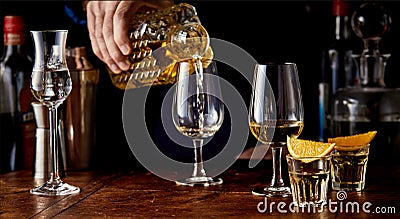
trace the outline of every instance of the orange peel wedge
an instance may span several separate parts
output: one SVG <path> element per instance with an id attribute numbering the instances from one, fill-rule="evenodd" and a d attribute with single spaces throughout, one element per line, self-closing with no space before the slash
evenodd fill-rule
<path id="1" fill-rule="evenodd" d="M 377 133 L 377 131 L 367 131 L 369 132 L 364 133 L 346 136 L 341 136 L 332 138 L 328 138 L 328 142 L 330 143 L 334 143 L 336 144 L 335 149 L 342 151 L 353 151 L 358 150 L 363 148 L 367 145 L 373 140 Z"/>
<path id="2" fill-rule="evenodd" d="M 316 158 L 323 157 L 329 154 L 333 149 L 335 145 L 335 143 L 328 143 L 316 141 L 293 138 L 289 136 L 287 138 L 287 146 L 289 154 L 293 157 L 298 158 L 307 158 L 311 157 L 311 158 L 311 159 L 305 159 L 304 162 L 310 162 L 316 159 L 312 159 L 313 158 Z"/>

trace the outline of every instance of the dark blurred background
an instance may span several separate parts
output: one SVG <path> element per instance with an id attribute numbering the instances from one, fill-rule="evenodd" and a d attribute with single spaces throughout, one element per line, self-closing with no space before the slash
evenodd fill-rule
<path id="1" fill-rule="evenodd" d="M 202 23 L 211 37 L 224 40 L 235 44 L 248 52 L 259 62 L 271 61 L 275 60 L 295 62 L 298 66 L 305 110 L 305 126 L 300 138 L 318 140 L 318 84 L 321 80 L 321 73 L 322 51 L 327 49 L 334 36 L 334 22 L 332 14 L 332 1 L 325 0 L 319 1 L 279 1 L 275 0 L 255 1 L 210 1 L 175 1 L 189 3 L 195 6 Z M 112 85 L 106 67 L 91 52 L 90 43 L 85 21 L 86 17 L 82 10 L 80 1 L 2 1 L 0 3 L 0 14 L 2 19 L 5 15 L 24 15 L 27 30 L 52 29 L 69 29 L 67 46 L 71 47 L 80 46 L 86 46 L 91 60 L 101 71 L 98 87 L 97 106 L 96 114 L 97 118 L 97 127 L 95 159 L 96 166 L 102 168 L 122 168 L 137 164 L 126 142 L 122 126 L 122 116 L 121 107 L 123 92 Z M 398 72 L 400 45 L 396 39 L 400 39 L 399 33 L 400 23 L 400 1 L 378 1 L 385 7 L 392 19 L 391 29 L 381 42 L 381 52 L 393 54 L 388 62 L 386 72 L 386 83 L 388 87 L 398 87 L 400 82 Z M 241 93 L 246 102 L 249 103 L 251 85 L 244 83 L 239 73 L 227 67 L 222 67 L 222 76 L 230 81 Z M 168 91 L 170 85 L 152 86 L 148 99 L 149 108 L 147 112 L 150 115 L 159 115 L 159 111 L 164 94 Z M 153 116 L 148 122 L 156 143 L 167 145 L 172 145 L 160 129 L 159 118 Z M 175 145 L 164 149 L 166 154 L 184 159 L 193 157 L 192 151 L 179 150 Z M 359 53 L 362 48 L 362 41 L 353 34 L 354 50 Z M 32 41 L 27 31 L 26 45 L 33 58 Z M 226 135 L 229 131 L 229 123 L 226 123 L 216 137 Z M 352 11 L 367 1 L 351 1 Z M 253 136 L 249 135 L 247 147 L 253 146 L 256 142 Z M 221 145 L 226 139 L 213 139 L 215 145 Z M 207 148 L 205 157 L 207 160 L 207 149 L 211 155 L 217 150 Z"/>

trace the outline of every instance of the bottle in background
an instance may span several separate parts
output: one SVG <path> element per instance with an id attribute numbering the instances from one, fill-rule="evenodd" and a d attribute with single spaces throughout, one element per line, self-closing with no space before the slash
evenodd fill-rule
<path id="1" fill-rule="evenodd" d="M 328 74 L 330 85 L 330 91 L 332 95 L 335 94 L 338 88 L 350 87 L 359 83 L 354 73 L 354 62 L 352 57 L 353 49 L 354 45 L 352 45 L 352 33 L 350 20 L 351 18 L 351 8 L 350 1 L 346 0 L 333 0 L 333 14 L 335 22 L 334 29 L 335 37 L 328 51 L 329 62 L 328 69 Z"/>
<path id="2" fill-rule="evenodd" d="M 333 96 L 339 88 L 350 87 L 358 85 L 358 76 L 352 55 L 353 51 L 351 23 L 350 24 L 351 14 L 351 8 L 350 1 L 346 0 L 333 0 L 332 11 L 334 25 L 333 38 L 330 45 L 322 54 L 323 61 L 322 68 L 322 79 L 319 85 L 319 139 L 322 141 L 326 140 L 329 135 L 328 127 L 330 112 L 330 103 Z"/>
<path id="3" fill-rule="evenodd" d="M 25 132 L 23 134 L 22 123 L 34 117 L 23 120 L 24 115 L 28 110 L 24 107 L 24 109 L 20 108 L 26 103 L 21 102 L 20 95 L 30 77 L 30 73 L 32 69 L 32 60 L 24 50 L 25 36 L 24 21 L 22 16 L 4 16 L 4 46 L 3 55 L 0 62 L 0 172 L 3 173 L 22 169 L 24 164 L 24 157 L 23 153 L 24 149 Z M 28 101 L 25 97 L 22 99 Z M 27 110 L 23 112 L 21 110 Z M 31 149 L 33 151 L 33 145 Z"/>
<path id="4" fill-rule="evenodd" d="M 370 155 L 368 159 L 368 164 L 379 165 L 391 165 L 397 162 L 399 154 L 399 145 L 397 132 L 400 130 L 400 124 L 399 115 L 400 109 L 398 104 L 399 90 L 385 85 L 386 64 L 391 55 L 390 53 L 381 53 L 380 48 L 380 43 L 383 37 L 387 35 L 392 25 L 391 17 L 382 3 L 363 3 L 354 13 L 351 21 L 353 30 L 357 37 L 363 41 L 364 48 L 361 54 L 356 54 L 353 56 L 357 67 L 360 73 L 360 85 L 358 86 L 338 89 L 331 101 L 331 124 L 330 128 L 333 137 L 358 134 L 369 131 L 377 131 L 375 138 L 371 142 Z"/>
<path id="5" fill-rule="evenodd" d="M 20 119 L 22 128 L 23 148 L 23 169 L 32 169 L 33 165 L 35 146 L 35 135 L 37 124 L 36 126 L 35 117 L 31 103 L 35 101 L 30 89 L 30 80 L 28 77 L 25 82 L 24 86 L 20 93 L 20 97 L 21 113 Z"/>

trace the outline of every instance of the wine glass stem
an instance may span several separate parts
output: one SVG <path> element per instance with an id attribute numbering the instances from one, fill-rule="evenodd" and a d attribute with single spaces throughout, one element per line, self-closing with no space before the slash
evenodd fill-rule
<path id="1" fill-rule="evenodd" d="M 59 181 L 60 179 L 59 175 L 58 162 L 58 156 L 57 135 L 57 130 L 58 124 L 57 107 L 55 106 L 51 106 L 53 107 L 49 107 L 49 116 L 50 136 L 50 149 L 52 156 L 52 169 L 51 176 L 48 182 L 51 183 L 55 181 Z"/>
<path id="2" fill-rule="evenodd" d="M 194 177 L 205 177 L 206 175 L 206 173 L 203 164 L 202 151 L 203 139 L 195 139 L 193 140 L 194 148 L 195 160 L 194 167 L 192 175 Z"/>
<path id="3" fill-rule="evenodd" d="M 283 146 L 279 145 L 272 144 L 271 147 L 272 151 L 273 169 L 273 177 L 270 186 L 273 187 L 283 187 L 284 185 L 284 183 L 281 174 L 281 161 L 282 147 Z"/>

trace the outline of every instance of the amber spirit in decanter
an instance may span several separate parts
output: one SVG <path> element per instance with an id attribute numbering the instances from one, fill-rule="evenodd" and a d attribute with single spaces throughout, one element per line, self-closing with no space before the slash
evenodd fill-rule
<path id="1" fill-rule="evenodd" d="M 191 5 L 186 3 L 180 3 L 161 10 L 149 11 L 135 16 L 130 26 L 129 32 L 133 50 L 129 57 L 131 64 L 130 69 L 121 73 L 117 74 L 108 69 L 112 82 L 115 86 L 121 89 L 131 89 L 146 86 L 165 84 L 173 84 L 176 80 L 176 62 L 184 58 L 180 57 L 185 51 L 180 51 L 178 46 L 170 46 L 174 41 L 179 40 L 186 43 L 184 47 L 190 48 L 189 41 L 193 42 L 196 47 L 201 40 L 200 44 L 203 50 L 202 59 L 212 59 L 213 53 L 209 44 L 209 39 L 207 31 L 201 24 L 195 8 Z"/>

